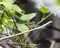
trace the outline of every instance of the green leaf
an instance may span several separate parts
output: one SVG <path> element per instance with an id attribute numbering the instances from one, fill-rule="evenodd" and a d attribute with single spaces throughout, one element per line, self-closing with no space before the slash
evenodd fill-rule
<path id="1" fill-rule="evenodd" d="M 7 3 L 3 3 L 3 5 L 4 5 L 6 9 L 11 10 L 13 6 L 11 5 L 13 4 Z"/>
<path id="2" fill-rule="evenodd" d="M 17 23 L 16 25 L 19 31 L 23 31 L 21 32 L 26 31 L 30 29 L 24 24 L 19 24 Z"/>
<path id="3" fill-rule="evenodd" d="M 11 12 L 9 13 L 12 13 L 14 16 L 15 14 L 16 13 L 14 9 L 13 9 L 9 11 Z"/>
<path id="4" fill-rule="evenodd" d="M 2 0 L 2 2 L 13 3 L 14 3 L 14 0 Z"/>
<path id="5" fill-rule="evenodd" d="M 0 25 L 0 32 L 1 34 L 4 29 L 4 26 L 2 25 Z"/>
<path id="6" fill-rule="evenodd" d="M 59 5 L 60 7 L 60 0 L 55 0 L 57 5 Z"/>
<path id="7" fill-rule="evenodd" d="M 2 2 L 0 2 L 1 5 L 2 3 L 5 7 L 7 9 L 11 10 L 13 6 L 12 7 L 12 3 L 14 3 L 14 0 L 2 0 Z"/>
<path id="8" fill-rule="evenodd" d="M 19 6 L 14 4 L 13 7 L 13 9 L 17 12 L 21 14 L 21 13 L 25 13 L 24 12 Z"/>
<path id="9" fill-rule="evenodd" d="M 11 10 L 13 7 L 11 3 L 5 2 L 0 2 L 0 4 L 4 5 L 5 9 Z"/>
<path id="10" fill-rule="evenodd" d="M 14 3 L 14 0 L 2 0 L 2 2 L 0 2 L 1 5 L 2 3 L 5 7 L 5 9 L 7 9 L 11 10 L 13 8 L 12 4 Z"/>
<path id="11" fill-rule="evenodd" d="M 32 13 L 28 14 L 24 14 L 19 18 L 24 21 L 29 21 L 36 16 L 36 13 Z"/>
<path id="12" fill-rule="evenodd" d="M 9 22 L 8 20 L 7 27 L 8 27 L 12 29 L 14 26 L 14 22 L 10 20 Z"/>
<path id="13" fill-rule="evenodd" d="M 4 17 L 8 20 L 10 17 L 9 16 L 5 11 L 4 13 Z"/>
<path id="14" fill-rule="evenodd" d="M 43 13 L 48 13 L 49 11 L 46 7 L 42 6 L 38 8 L 39 11 Z"/>
<path id="15" fill-rule="evenodd" d="M 2 24 L 6 25 L 8 22 L 6 18 L 4 16 L 1 21 L 2 23 Z"/>

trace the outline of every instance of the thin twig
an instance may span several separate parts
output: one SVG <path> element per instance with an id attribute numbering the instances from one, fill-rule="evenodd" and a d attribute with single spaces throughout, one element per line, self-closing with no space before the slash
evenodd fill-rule
<path id="1" fill-rule="evenodd" d="M 54 48 L 56 42 L 54 41 L 56 40 L 51 40 L 51 44 L 50 48 Z"/>
<path id="2" fill-rule="evenodd" d="M 39 29 L 41 29 L 47 26 L 51 23 L 53 22 L 51 21 L 48 22 L 43 25 L 33 29 L 27 31 L 23 31 L 25 32 L 15 34 L 8 36 L 1 38 L 0 39 L 1 40 L 2 40 L 14 37 L 15 36 L 21 35 L 25 33 L 33 31 Z"/>

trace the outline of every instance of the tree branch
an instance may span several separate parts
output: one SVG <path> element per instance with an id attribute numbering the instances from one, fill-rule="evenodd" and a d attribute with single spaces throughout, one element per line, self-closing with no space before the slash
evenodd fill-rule
<path id="1" fill-rule="evenodd" d="M 50 48 L 54 48 L 56 42 L 53 40 L 51 40 L 51 44 Z"/>
<path id="2" fill-rule="evenodd" d="M 14 37 L 15 36 L 22 35 L 22 34 L 30 32 L 36 30 L 41 29 L 47 26 L 53 22 L 51 21 L 48 22 L 43 25 L 33 29 L 27 31 L 23 31 L 25 32 L 15 34 L 8 36 L 1 38 L 0 39 L 1 40 L 2 40 Z"/>

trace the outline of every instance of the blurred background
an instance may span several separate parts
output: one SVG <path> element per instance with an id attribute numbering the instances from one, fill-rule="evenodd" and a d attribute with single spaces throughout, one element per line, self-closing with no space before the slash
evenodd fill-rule
<path id="1" fill-rule="evenodd" d="M 46 23 L 47 21 L 52 20 L 53 22 L 52 26 L 56 27 L 56 28 L 60 29 L 60 9 L 59 8 L 60 8 L 60 6 L 58 6 L 55 4 L 55 2 L 54 2 L 55 0 L 18 0 L 16 1 L 16 4 L 18 4 L 22 9 L 26 11 L 26 13 L 36 12 L 37 13 L 37 16 L 33 20 L 35 21 L 38 22 L 39 20 L 41 20 L 42 17 L 42 13 L 38 11 L 38 9 L 36 9 L 42 5 L 50 9 L 49 10 L 53 13 L 53 15 L 51 15 L 51 17 L 49 17 L 50 18 L 44 21 L 42 24 Z M 36 38 L 33 38 L 37 36 L 37 42 L 39 42 L 40 39 L 44 38 L 45 40 L 46 38 L 57 38 L 60 39 L 60 31 L 57 30 L 52 28 L 52 29 L 51 28 L 49 28 L 44 31 L 45 32 L 40 34 L 40 35 L 38 35 L 39 33 L 37 31 L 33 32 L 33 34 L 32 34 L 32 39 L 36 39 Z M 55 44 L 55 48 L 60 48 L 60 43 L 59 42 Z M 39 48 L 41 47 L 41 48 L 48 48 L 48 47 L 46 47 L 46 44 L 45 47 L 42 47 L 42 45 L 40 43 Z M 49 44 L 48 44 L 49 47 Z M 46 14 L 46 15 L 48 15 Z M 41 24 L 40 24 L 41 25 Z M 37 34 L 38 33 L 38 34 Z M 35 35 L 34 34 L 35 34 Z M 37 34 L 37 35 L 36 35 Z M 42 34 L 42 35 L 41 34 Z"/>

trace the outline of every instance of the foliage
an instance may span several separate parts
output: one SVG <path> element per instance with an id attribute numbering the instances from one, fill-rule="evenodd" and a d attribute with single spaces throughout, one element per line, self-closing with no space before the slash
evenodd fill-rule
<path id="1" fill-rule="evenodd" d="M 49 12 L 48 8 L 47 8 L 43 6 L 42 6 L 38 8 L 39 11 L 43 13 L 48 13 Z"/>
<path id="2" fill-rule="evenodd" d="M 59 5 L 60 7 L 60 0 L 55 0 L 57 5 Z"/>
<path id="3" fill-rule="evenodd" d="M 14 26 L 14 22 L 10 20 L 9 19 L 7 25 L 6 23 L 7 27 L 12 29 Z"/>
<path id="4" fill-rule="evenodd" d="M 19 31 L 21 31 L 21 32 L 29 30 L 29 28 L 24 24 L 16 24 Z"/>
<path id="5" fill-rule="evenodd" d="M 36 13 L 32 13 L 28 14 L 24 14 L 19 18 L 24 21 L 29 21 L 36 16 Z"/>
<path id="6" fill-rule="evenodd" d="M 0 17 L 0 22 L 1 20 L 0 24 L 1 24 L 12 29 L 14 27 L 14 23 L 15 21 L 18 28 L 18 31 L 19 29 L 20 31 L 19 27 L 20 28 L 21 28 L 22 27 L 20 27 L 19 26 L 23 25 L 24 27 L 23 26 L 22 28 L 26 27 L 25 28 L 28 30 L 27 26 L 23 24 L 25 23 L 22 24 L 18 24 L 16 21 L 13 20 L 16 20 L 12 18 L 17 15 L 15 14 L 17 13 L 21 14 L 21 17 L 17 16 L 18 18 L 22 18 L 19 20 L 24 20 L 25 22 L 25 20 L 29 21 L 36 16 L 36 13 L 31 13 L 28 15 L 29 14 L 24 14 L 24 12 L 18 5 L 14 4 L 14 0 L 2 0 L 0 3 L 0 12 L 2 15 Z M 28 18 L 28 19 L 27 20 L 27 18 Z"/>
<path id="7" fill-rule="evenodd" d="M 24 12 L 18 5 L 14 4 L 14 0 L 0 0 L 0 33 L 3 33 L 4 29 L 5 26 L 7 28 L 10 29 L 18 30 L 20 32 L 26 31 L 30 29 L 28 25 L 28 22 L 30 23 L 30 20 L 34 18 L 36 15 L 36 13 L 25 14 L 25 10 Z M 25 38 L 24 37 L 28 36 L 25 34 L 20 37 L 22 38 L 16 37 L 15 40 L 20 40 Z M 18 23 L 17 20 L 18 19 L 18 20 L 24 22 L 22 23 Z M 21 15 L 19 17 L 17 14 L 17 13 Z M 14 34 L 14 32 L 11 33 Z M 26 22 L 27 24 L 25 24 Z M 22 20 L 23 20 L 24 21 L 22 21 Z M 18 33 L 18 32 L 17 31 L 17 33 Z M 16 41 L 16 42 L 17 42 L 18 41 Z M 17 18 L 17 19 L 16 19 L 16 18 Z"/>
<path id="8" fill-rule="evenodd" d="M 3 33 L 4 27 L 8 28 L 8 29 L 12 29 L 12 30 L 14 29 L 14 30 L 17 30 L 17 33 L 18 33 L 18 30 L 19 32 L 24 32 L 24 31 L 27 31 L 27 30 L 32 29 L 30 27 L 31 26 L 31 22 L 33 26 L 33 24 L 31 20 L 36 16 L 36 13 L 29 13 L 29 14 L 26 14 L 25 11 L 21 9 L 18 5 L 14 4 L 14 0 L 2 0 L 0 1 L 0 33 Z M 50 17 L 51 16 L 51 13 L 46 16 L 45 14 L 49 13 L 49 11 L 48 8 L 44 7 L 44 6 L 42 6 L 38 8 L 39 11 L 43 13 L 43 16 L 41 20 L 35 24 L 34 24 L 34 27 L 36 27 L 39 26 L 39 24 L 46 20 L 46 19 L 48 19 L 48 17 Z M 14 40 L 17 42 L 17 41 L 21 41 L 21 38 L 24 41 L 24 39 L 28 36 L 28 33 L 23 35 L 20 38 L 19 37 L 15 37 Z M 37 45 L 36 44 L 27 44 L 26 41 L 25 42 L 21 42 L 28 47 L 27 48 L 32 47 L 32 48 L 36 48 Z M 20 21 L 20 22 L 17 22 L 17 19 Z M 12 31 L 12 34 L 16 34 Z M 17 14 L 21 14 L 19 16 Z M 18 18 L 16 19 L 16 18 Z M 21 22 L 23 22 L 21 23 Z M 16 41 L 16 40 L 18 40 Z M 32 28 L 33 28 L 33 27 Z"/>

